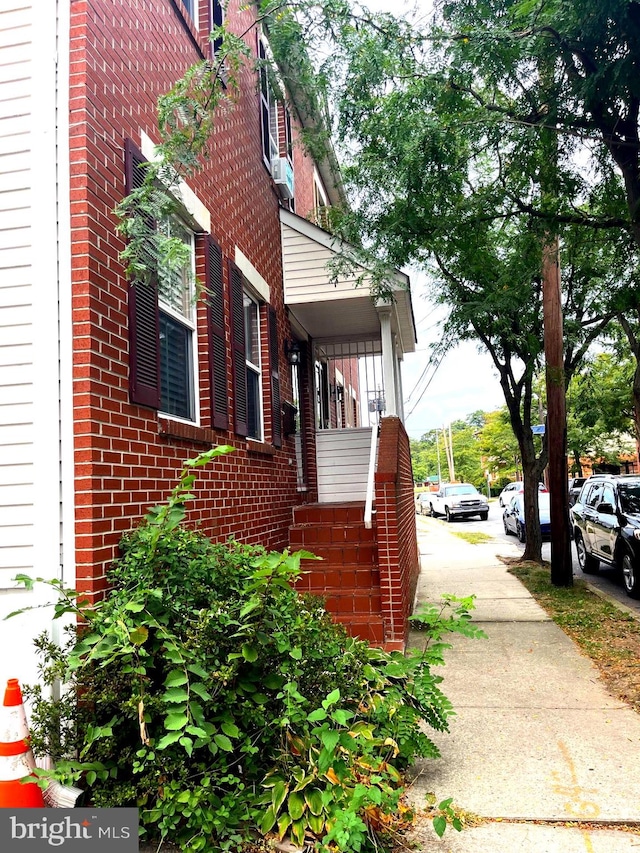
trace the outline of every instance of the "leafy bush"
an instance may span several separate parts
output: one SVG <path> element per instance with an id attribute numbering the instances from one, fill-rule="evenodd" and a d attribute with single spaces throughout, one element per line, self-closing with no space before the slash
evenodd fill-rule
<path id="1" fill-rule="evenodd" d="M 81 626 L 63 650 L 40 639 L 45 681 L 60 679 L 67 685 L 60 700 L 49 701 L 34 687 L 33 744 L 37 752 L 54 757 L 58 779 L 83 785 L 93 806 L 138 806 L 143 833 L 149 838 L 174 841 L 185 851 L 237 850 L 257 832 L 287 835 L 300 844 L 311 839 L 330 850 L 367 851 L 377 849 L 410 819 L 402 802 L 402 771 L 416 756 L 438 756 L 438 750 L 420 725 L 424 719 L 435 730 L 445 730 L 452 710 L 430 668 L 442 662 L 444 632 L 457 631 L 472 636 L 480 634 L 469 622 L 470 601 L 451 598 L 415 617 L 425 631 L 425 649 L 407 656 L 368 647 L 331 620 L 320 600 L 294 592 L 304 552 L 267 553 L 261 548 L 237 543 L 215 544 L 196 531 L 181 526 L 196 468 L 229 449 L 217 448 L 188 462 L 166 505 L 154 508 L 140 527 L 125 537 L 110 574 L 112 587 L 105 600 L 89 608 L 76 593 L 61 588 L 57 615 L 71 611 L 81 615 Z"/>

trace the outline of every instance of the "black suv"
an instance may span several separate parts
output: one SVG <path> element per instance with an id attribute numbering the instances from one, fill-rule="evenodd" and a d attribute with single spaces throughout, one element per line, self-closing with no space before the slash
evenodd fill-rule
<path id="1" fill-rule="evenodd" d="M 576 544 L 579 566 L 585 574 L 596 572 L 601 561 L 621 570 L 626 591 L 631 598 L 640 598 L 640 475 L 602 475 L 590 476 L 583 486 L 576 502 L 570 509 L 572 531 Z"/>
<path id="2" fill-rule="evenodd" d="M 569 505 L 570 507 L 574 505 L 587 478 L 583 477 L 575 477 L 568 480 L 568 493 Z"/>

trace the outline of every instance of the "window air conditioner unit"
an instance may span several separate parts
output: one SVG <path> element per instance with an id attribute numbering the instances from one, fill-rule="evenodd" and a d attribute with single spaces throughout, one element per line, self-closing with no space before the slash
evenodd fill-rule
<path id="1" fill-rule="evenodd" d="M 281 196 L 286 199 L 291 199 L 294 195 L 294 180 L 293 169 L 289 160 L 285 157 L 276 157 L 272 159 L 271 166 L 272 176 L 275 183 Z"/>

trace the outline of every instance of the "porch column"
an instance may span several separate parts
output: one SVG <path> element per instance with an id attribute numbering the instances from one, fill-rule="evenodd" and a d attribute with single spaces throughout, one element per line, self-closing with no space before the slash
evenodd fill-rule
<path id="1" fill-rule="evenodd" d="M 391 322 L 392 302 L 380 300 L 376 304 L 381 327 L 382 360 L 385 395 L 385 415 L 398 415 L 396 391 L 396 374 L 395 365 L 396 359 L 391 328 Z"/>

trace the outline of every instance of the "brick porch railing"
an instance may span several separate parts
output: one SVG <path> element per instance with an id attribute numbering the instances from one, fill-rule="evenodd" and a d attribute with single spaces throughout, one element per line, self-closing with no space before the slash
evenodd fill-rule
<path id="1" fill-rule="evenodd" d="M 412 611 L 418 578 L 419 566 L 413 480 L 409 439 L 400 418 L 395 417 L 384 417 L 381 422 L 377 469 L 375 477 L 375 498 L 378 560 L 383 618 L 385 623 L 385 648 L 404 649 L 408 636 L 408 617 Z"/>

